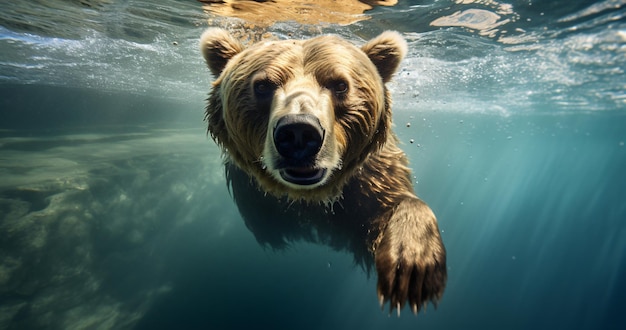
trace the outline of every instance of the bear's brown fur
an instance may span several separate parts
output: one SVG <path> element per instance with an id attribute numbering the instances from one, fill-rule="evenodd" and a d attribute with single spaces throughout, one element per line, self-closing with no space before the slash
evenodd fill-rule
<path id="1" fill-rule="evenodd" d="M 406 41 L 396 32 L 385 32 L 359 48 L 339 37 L 322 36 L 311 39 L 260 42 L 246 47 L 224 29 L 210 28 L 201 36 L 201 50 L 209 68 L 215 77 L 206 112 L 209 133 L 224 150 L 227 173 L 237 203 L 247 224 L 259 241 L 278 247 L 286 240 L 306 239 L 353 251 L 356 259 L 368 263 L 367 254 L 372 255 L 378 275 L 378 295 L 381 305 L 390 300 L 390 309 L 401 309 L 407 301 L 415 313 L 430 300 L 436 304 L 442 296 L 447 276 L 445 251 L 434 214 L 414 193 L 407 157 L 397 146 L 397 138 L 391 130 L 391 99 L 385 84 L 392 78 L 406 52 Z"/>

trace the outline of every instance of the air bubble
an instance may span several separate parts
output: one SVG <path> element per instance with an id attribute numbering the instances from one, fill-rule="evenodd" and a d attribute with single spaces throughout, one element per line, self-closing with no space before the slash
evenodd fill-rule
<path id="1" fill-rule="evenodd" d="M 260 165 L 261 163 L 261 168 L 262 170 L 266 170 L 267 168 L 267 166 L 264 161 L 264 157 L 262 156 L 260 156 L 259 159 Z"/>

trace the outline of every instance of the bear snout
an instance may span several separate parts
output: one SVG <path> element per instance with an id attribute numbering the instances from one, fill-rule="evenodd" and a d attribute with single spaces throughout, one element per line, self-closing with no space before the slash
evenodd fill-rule
<path id="1" fill-rule="evenodd" d="M 325 131 L 321 125 L 317 117 L 309 114 L 289 114 L 279 119 L 274 129 L 273 137 L 275 146 L 278 153 L 290 163 L 300 164 L 311 163 L 321 148 L 324 140 Z"/>
<path id="2" fill-rule="evenodd" d="M 318 118 L 310 114 L 290 114 L 284 116 L 278 120 L 274 128 L 273 135 L 273 140 L 276 150 L 281 158 L 278 165 L 280 176 L 286 181 L 301 186 L 307 186 L 316 184 L 324 179 L 327 169 L 316 167 L 316 158 L 321 149 L 324 142 L 325 132 Z"/>

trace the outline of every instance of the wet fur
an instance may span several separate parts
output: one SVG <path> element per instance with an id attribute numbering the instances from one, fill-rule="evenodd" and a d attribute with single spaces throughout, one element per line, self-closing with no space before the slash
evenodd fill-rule
<path id="1" fill-rule="evenodd" d="M 382 306 L 388 300 L 391 309 L 401 309 L 407 301 L 415 314 L 429 301 L 436 304 L 442 297 L 446 281 L 446 255 L 434 214 L 414 193 L 407 157 L 397 146 L 397 139 L 391 130 L 391 98 L 385 86 L 396 70 L 406 51 L 406 44 L 399 34 L 387 31 L 358 48 L 338 37 L 324 36 L 304 41 L 290 40 L 255 44 L 247 48 L 222 29 L 208 29 L 201 38 L 201 49 L 211 71 L 217 78 L 213 84 L 206 111 L 209 133 L 224 150 L 227 176 L 234 197 L 247 225 L 259 242 L 277 248 L 282 248 L 291 241 L 304 240 L 327 244 L 336 249 L 353 252 L 356 261 L 369 268 L 373 259 L 378 276 L 378 295 Z M 327 161 L 338 154 L 332 173 L 324 183 L 309 189 L 298 189 L 285 184 L 268 170 L 268 157 L 273 155 L 268 146 L 268 129 L 282 110 L 280 96 L 298 88 L 311 92 L 322 109 L 311 109 L 320 119 L 328 133 L 329 142 L 320 161 Z M 264 103 L 257 100 L 251 92 L 253 81 L 260 77 L 278 85 L 273 101 Z M 340 98 L 328 91 L 332 83 L 337 79 L 349 82 L 350 91 Z"/>

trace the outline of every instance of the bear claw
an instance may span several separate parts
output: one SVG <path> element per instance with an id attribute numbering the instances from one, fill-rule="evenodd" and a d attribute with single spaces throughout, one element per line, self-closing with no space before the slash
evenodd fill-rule
<path id="1" fill-rule="evenodd" d="M 375 262 L 378 275 L 378 283 L 377 287 L 379 302 L 384 309 L 385 302 L 390 301 L 390 313 L 395 308 L 399 314 L 407 300 L 413 313 L 417 314 L 422 307 L 426 308 L 427 302 L 432 302 L 436 307 L 443 294 L 447 277 L 445 251 L 434 216 L 426 204 L 417 199 L 410 199 L 400 203 L 395 209 L 383 234 L 375 254 Z"/>

